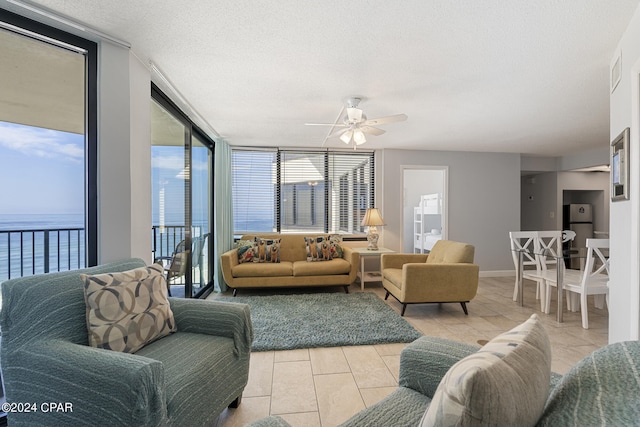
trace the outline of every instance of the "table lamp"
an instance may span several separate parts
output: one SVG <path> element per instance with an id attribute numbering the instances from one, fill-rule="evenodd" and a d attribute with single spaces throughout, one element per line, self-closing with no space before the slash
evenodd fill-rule
<path id="1" fill-rule="evenodd" d="M 377 244 L 379 237 L 376 226 L 380 226 L 385 225 L 380 212 L 378 208 L 369 208 L 366 212 L 364 217 L 361 223 L 362 226 L 368 226 L 368 232 L 367 237 L 368 243 L 367 250 L 378 250 Z"/>

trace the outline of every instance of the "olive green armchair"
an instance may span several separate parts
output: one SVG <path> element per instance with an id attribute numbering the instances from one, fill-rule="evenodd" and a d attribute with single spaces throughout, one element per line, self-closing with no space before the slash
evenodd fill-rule
<path id="1" fill-rule="evenodd" d="M 469 244 L 445 240 L 438 240 L 429 254 L 381 254 L 382 283 L 386 291 L 385 300 L 391 295 L 403 305 L 401 315 L 404 316 L 407 304 L 424 303 L 443 303 L 460 302 L 466 316 L 468 314 L 466 303 L 472 300 L 477 292 L 479 272 L 479 265 L 473 264 L 475 247 Z"/>

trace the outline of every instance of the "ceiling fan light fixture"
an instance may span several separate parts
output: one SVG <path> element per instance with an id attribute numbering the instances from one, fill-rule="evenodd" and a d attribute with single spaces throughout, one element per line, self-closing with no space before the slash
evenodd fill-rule
<path id="1" fill-rule="evenodd" d="M 345 144 L 349 144 L 354 134 L 354 131 L 350 129 L 345 132 L 340 136 L 340 140 L 344 142 Z"/>
<path id="2" fill-rule="evenodd" d="M 341 109 L 334 123 L 306 123 L 307 125 L 326 126 L 331 127 L 322 143 L 323 147 L 328 138 L 339 137 L 341 141 L 348 145 L 353 145 L 354 151 L 357 146 L 367 142 L 366 134 L 375 136 L 379 136 L 385 133 L 386 130 L 375 127 L 379 125 L 403 121 L 407 120 L 407 114 L 399 114 L 369 119 L 362 109 L 358 106 L 362 99 L 358 97 L 350 97 Z"/>
<path id="3" fill-rule="evenodd" d="M 359 129 L 358 128 L 355 132 L 354 130 L 353 138 L 356 145 L 360 145 L 366 142 L 366 138 L 363 132 Z"/>
<path id="4" fill-rule="evenodd" d="M 363 115 L 363 110 L 353 107 L 349 107 L 351 108 L 347 108 L 347 118 L 350 123 L 358 123 L 362 121 Z"/>

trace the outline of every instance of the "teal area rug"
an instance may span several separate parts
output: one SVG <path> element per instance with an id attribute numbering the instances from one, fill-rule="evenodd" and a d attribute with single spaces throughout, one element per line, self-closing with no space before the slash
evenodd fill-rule
<path id="1" fill-rule="evenodd" d="M 284 350 L 302 348 L 327 347 L 411 342 L 423 335 L 372 292 L 359 292 L 350 294 L 338 293 L 320 293 L 266 296 L 245 296 L 216 298 L 215 301 L 246 303 L 250 308 L 254 334 L 253 351 Z"/>

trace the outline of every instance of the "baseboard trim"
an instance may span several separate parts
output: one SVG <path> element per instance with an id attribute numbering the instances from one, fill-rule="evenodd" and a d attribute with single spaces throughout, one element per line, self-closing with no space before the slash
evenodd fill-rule
<path id="1" fill-rule="evenodd" d="M 493 271 L 480 271 L 479 273 L 479 277 L 500 277 L 515 276 L 516 273 L 515 270 L 497 270 Z"/>

